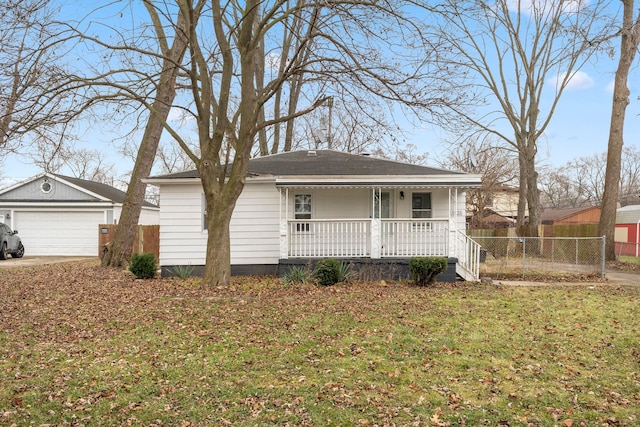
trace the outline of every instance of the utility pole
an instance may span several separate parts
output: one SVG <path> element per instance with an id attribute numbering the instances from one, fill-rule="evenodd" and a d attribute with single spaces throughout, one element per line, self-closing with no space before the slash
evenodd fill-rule
<path id="1" fill-rule="evenodd" d="M 328 115 L 327 141 L 329 151 L 330 150 L 332 149 L 332 134 L 331 130 L 332 124 L 332 114 L 333 102 L 333 98 L 332 96 L 327 99 L 327 100 L 329 112 Z"/>

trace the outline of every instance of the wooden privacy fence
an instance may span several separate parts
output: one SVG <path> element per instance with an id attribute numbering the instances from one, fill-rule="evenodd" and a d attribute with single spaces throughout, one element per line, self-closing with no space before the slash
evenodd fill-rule
<path id="1" fill-rule="evenodd" d="M 153 253 L 158 261 L 159 257 L 159 225 L 137 225 L 132 251 L 132 254 L 139 253 Z M 102 259 L 106 246 L 112 242 L 116 233 L 117 225 L 113 224 L 101 224 L 98 229 L 99 237 L 98 255 Z"/>

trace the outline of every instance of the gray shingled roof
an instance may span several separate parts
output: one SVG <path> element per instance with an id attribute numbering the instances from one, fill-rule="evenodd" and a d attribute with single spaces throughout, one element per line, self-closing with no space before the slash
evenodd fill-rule
<path id="1" fill-rule="evenodd" d="M 126 193 L 116 188 L 109 185 L 97 182 L 57 174 L 53 174 L 57 177 L 63 180 L 71 183 L 86 190 L 106 198 L 116 203 L 123 203 L 126 197 Z M 144 201 L 142 206 L 149 207 L 157 207 L 157 205 Z"/>
<path id="2" fill-rule="evenodd" d="M 329 150 L 305 150 L 303 151 L 288 152 L 251 159 L 249 163 L 249 175 L 258 176 L 270 175 L 275 176 L 402 176 L 448 175 L 459 176 L 464 173 L 376 158 L 368 155 L 359 155 Z M 172 174 L 154 177 L 171 179 L 188 178 L 200 178 L 196 169 Z"/>
<path id="3" fill-rule="evenodd" d="M 640 219 L 640 205 L 629 205 L 624 207 L 617 209 L 616 216 L 616 224 L 637 224 Z"/>

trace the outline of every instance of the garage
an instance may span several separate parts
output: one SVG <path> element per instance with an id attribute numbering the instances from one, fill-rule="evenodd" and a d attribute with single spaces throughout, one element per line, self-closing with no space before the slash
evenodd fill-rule
<path id="1" fill-rule="evenodd" d="M 104 224 L 115 224 L 118 220 L 126 194 L 122 191 L 107 184 L 49 173 L 45 173 L 0 190 L 0 217 L 11 228 L 18 231 L 25 248 L 25 256 L 98 256 L 99 248 L 99 225 Z M 143 201 L 139 222 L 140 225 L 159 224 L 159 206 Z"/>
<path id="2" fill-rule="evenodd" d="M 14 216 L 14 229 L 18 230 L 28 255 L 87 256 L 97 256 L 98 246 L 98 229 L 97 225 L 105 222 L 104 211 L 93 212 L 63 211 L 37 211 L 25 212 L 15 211 Z"/>

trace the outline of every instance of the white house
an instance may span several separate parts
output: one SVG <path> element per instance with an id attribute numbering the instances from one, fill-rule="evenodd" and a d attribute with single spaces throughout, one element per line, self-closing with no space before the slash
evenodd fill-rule
<path id="1" fill-rule="evenodd" d="M 479 176 L 328 150 L 313 150 L 284 153 L 251 159 L 245 187 L 238 200 L 230 225 L 232 274 L 278 274 L 283 267 L 325 258 L 341 259 L 356 263 L 407 263 L 412 256 L 441 256 L 450 258 L 454 274 L 469 280 L 477 280 L 479 247 L 465 235 L 465 189 L 481 186 Z M 147 182 L 158 186 L 160 190 L 160 264 L 164 275 L 171 275 L 176 266 L 190 265 L 198 270 L 204 266 L 207 241 L 205 225 L 204 195 L 197 170 L 149 178 Z"/>
<path id="2" fill-rule="evenodd" d="M 46 255 L 67 256 L 99 256 L 99 224 L 115 224 L 119 218 L 126 193 L 108 185 L 81 179 L 48 173 L 44 173 L 0 190 L 0 221 L 18 231 L 25 248 L 25 256 L 42 256 Z M 159 223 L 159 206 L 144 202 L 139 222 L 142 225 Z"/>

